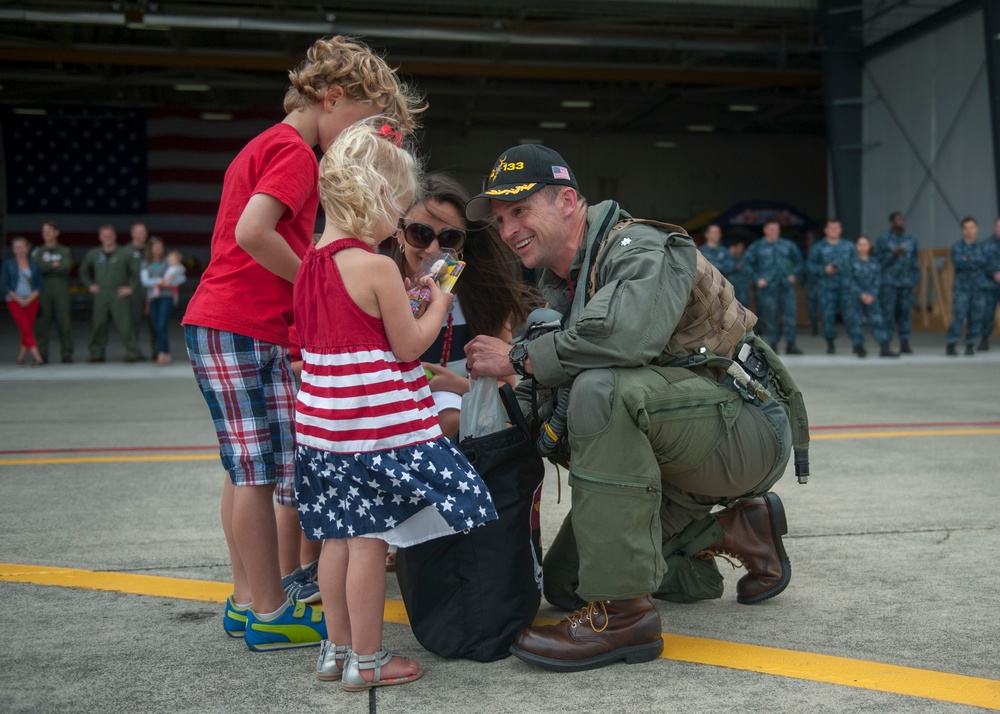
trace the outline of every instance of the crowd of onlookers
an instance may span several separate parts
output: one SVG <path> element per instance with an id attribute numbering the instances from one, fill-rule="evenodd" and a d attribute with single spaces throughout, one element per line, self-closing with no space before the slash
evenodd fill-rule
<path id="1" fill-rule="evenodd" d="M 910 354 L 913 304 L 921 277 L 916 239 L 907 231 L 904 215 L 893 212 L 888 230 L 873 241 L 863 234 L 853 241 L 842 239 L 842 225 L 835 218 L 825 222 L 822 239 L 810 248 L 806 259 L 796 242 L 781 236 L 782 226 L 776 219 L 763 224 L 761 238 L 747 245 L 743 238 L 726 242 L 719 224 L 709 224 L 702 233 L 701 253 L 731 281 L 737 299 L 756 310 L 760 320 L 757 330 L 776 349 L 784 339 L 787 354 L 801 354 L 796 338 L 798 307 L 797 285 L 805 291 L 809 325 L 814 335 L 822 331 L 828 355 L 836 352 L 837 323 L 839 317 L 858 357 L 866 357 L 865 326 L 871 331 L 882 358 Z M 78 267 L 79 282 L 92 301 L 92 326 L 88 362 L 104 362 L 110 322 L 114 324 L 129 363 L 148 359 L 138 342 L 144 325 L 150 336 L 150 359 L 163 366 L 172 362 L 168 332 L 187 273 L 180 251 L 168 249 L 159 237 L 150 237 L 145 223 L 132 223 L 128 243 L 120 244 L 115 227 L 109 222 L 98 227 L 99 246 L 87 251 Z M 9 242 L 11 257 L 3 262 L 3 293 L 21 339 L 17 363 L 39 366 L 57 358 L 66 364 L 74 360 L 71 318 L 73 256 L 69 248 L 59 242 L 60 230 L 55 220 L 46 220 L 41 227 L 42 244 L 32 248 L 29 239 L 18 235 Z M 952 246 L 950 259 L 954 278 L 951 290 L 952 316 L 945 340 L 947 356 L 957 355 L 959 342 L 964 342 L 964 355 L 988 350 L 1000 294 L 1000 217 L 995 223 L 993 235 L 980 239 L 976 219 L 969 217 L 961 221 L 962 237 Z M 49 350 L 53 326 L 59 342 L 58 356 Z M 898 349 L 890 343 L 898 337 Z"/>
<path id="2" fill-rule="evenodd" d="M 763 225 L 763 237 L 746 247 L 741 239 L 724 246 L 721 226 L 712 223 L 703 232 L 702 254 L 728 278 L 740 303 L 753 306 L 760 319 L 757 330 L 775 349 L 784 338 L 788 355 L 802 353 L 795 340 L 798 308 L 797 286 L 804 288 L 809 321 L 814 335 L 822 328 L 827 354 L 835 354 L 838 315 L 852 343 L 854 353 L 865 358 L 864 331 L 866 324 L 879 346 L 879 356 L 892 358 L 912 352 L 911 338 L 914 301 L 921 279 L 917 240 L 906 231 L 906 218 L 897 211 L 889 215 L 890 228 L 874 241 L 862 234 L 853 242 L 842 239 L 842 224 L 836 219 L 829 219 L 823 227 L 823 239 L 810 247 L 807 260 L 796 243 L 781 236 L 781 223 L 771 220 Z M 1000 297 L 1000 218 L 996 219 L 993 235 L 979 241 L 977 221 L 969 216 L 961 221 L 962 237 L 951 248 L 950 259 L 954 278 L 951 290 L 952 317 L 946 336 L 946 355 L 957 356 L 957 345 L 964 338 L 966 356 L 989 349 L 989 337 L 995 329 L 995 313 Z M 891 341 L 898 336 L 898 351 L 893 349 Z"/>
<path id="3" fill-rule="evenodd" d="M 179 250 L 168 250 L 160 238 L 150 237 L 145 223 L 135 221 L 130 228 L 130 242 L 122 246 L 112 223 L 102 224 L 98 229 L 99 246 L 87 251 L 79 265 L 77 277 L 92 301 L 92 326 L 88 362 L 104 363 L 108 336 L 109 322 L 113 323 L 125 349 L 124 361 L 129 363 L 146 359 L 138 343 L 141 327 L 148 324 L 150 338 L 150 358 L 160 365 L 171 364 L 168 330 L 172 313 L 179 302 L 180 287 L 186 280 L 186 270 Z M 71 363 L 75 359 L 71 328 L 71 296 L 70 277 L 75 263 L 70 249 L 59 242 L 60 231 L 56 221 L 48 220 L 41 225 L 42 244 L 32 249 L 27 238 L 19 236 L 11 240 L 12 257 L 3 263 L 2 287 L 8 308 L 20 333 L 19 364 L 25 364 L 27 354 L 31 354 L 34 366 L 39 366 L 56 357 L 49 349 L 53 323 L 58 337 L 60 362 Z"/>

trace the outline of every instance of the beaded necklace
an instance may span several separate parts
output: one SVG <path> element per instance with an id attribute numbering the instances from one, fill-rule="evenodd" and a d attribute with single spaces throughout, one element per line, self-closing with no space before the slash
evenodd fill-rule
<path id="1" fill-rule="evenodd" d="M 453 319 L 452 308 L 449 308 L 447 323 L 444 335 L 440 362 L 441 366 L 446 367 L 450 359 L 453 330 Z"/>

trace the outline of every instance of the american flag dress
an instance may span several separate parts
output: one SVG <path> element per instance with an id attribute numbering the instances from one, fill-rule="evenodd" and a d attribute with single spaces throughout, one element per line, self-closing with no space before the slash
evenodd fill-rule
<path id="1" fill-rule="evenodd" d="M 419 360 L 400 362 L 392 352 L 381 320 L 362 311 L 348 295 L 333 255 L 346 248 L 372 249 L 352 237 L 307 252 L 297 276 L 294 291 L 295 322 L 302 348 L 303 367 L 296 407 L 296 461 L 295 486 L 300 522 L 309 539 L 376 537 L 400 548 L 477 527 L 497 518 L 489 490 L 466 458 L 440 431 L 431 393 Z"/>

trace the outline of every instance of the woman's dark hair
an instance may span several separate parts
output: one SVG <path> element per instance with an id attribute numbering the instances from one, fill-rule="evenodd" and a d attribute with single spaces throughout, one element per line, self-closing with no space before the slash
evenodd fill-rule
<path id="1" fill-rule="evenodd" d="M 152 264 L 152 251 L 154 244 L 162 245 L 163 249 L 163 259 L 166 255 L 166 248 L 162 239 L 156 236 L 154 236 L 149 238 L 144 250 L 143 261 L 148 264 Z"/>
<path id="2" fill-rule="evenodd" d="M 466 266 L 455 287 L 455 294 L 460 300 L 471 336 L 481 335 L 496 336 L 505 326 L 515 331 L 524 323 L 529 310 L 541 304 L 541 300 L 530 287 L 523 282 L 519 263 L 516 257 L 502 242 L 494 227 L 488 223 L 466 221 L 467 236 L 461 254 Z M 424 179 L 420 202 L 429 213 L 434 213 L 430 201 L 453 205 L 463 217 L 470 195 L 464 187 L 448 175 L 440 173 L 430 173 Z M 404 277 L 406 273 L 405 255 L 399 250 L 393 250 L 393 257 Z"/>

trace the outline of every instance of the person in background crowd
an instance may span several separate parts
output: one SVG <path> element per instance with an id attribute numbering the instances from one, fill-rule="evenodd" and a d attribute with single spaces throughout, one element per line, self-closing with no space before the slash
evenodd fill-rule
<path id="1" fill-rule="evenodd" d="M 712 263 L 728 280 L 735 267 L 735 261 L 727 248 L 721 245 L 722 231 L 720 225 L 712 223 L 706 227 L 704 233 L 704 243 L 698 248 L 706 259 Z"/>
<path id="2" fill-rule="evenodd" d="M 43 279 L 39 266 L 29 256 L 30 245 L 27 238 L 19 236 L 12 239 L 10 244 L 12 257 L 3 262 L 0 282 L 8 310 L 13 318 L 21 336 L 17 363 L 24 366 L 26 353 L 30 352 L 34 360 L 33 366 L 42 366 L 44 360 L 39 350 L 34 333 L 34 325 L 39 309 L 38 297 L 43 287 Z"/>
<path id="3" fill-rule="evenodd" d="M 146 316 L 149 315 L 148 325 L 152 328 L 152 321 L 147 300 L 147 292 L 137 283 L 133 288 L 133 292 L 130 298 L 130 313 L 137 345 L 140 339 L 143 324 L 147 324 Z M 130 228 L 130 242 L 126 247 L 129 251 L 133 262 L 136 276 L 140 274 L 141 266 L 146 254 L 146 248 L 149 236 L 147 226 L 142 221 L 135 221 Z M 154 330 L 150 329 L 151 350 L 154 355 L 158 351 L 157 340 Z M 140 349 L 139 360 L 147 359 Z"/>
<path id="4" fill-rule="evenodd" d="M 60 345 L 61 361 L 65 363 L 72 363 L 74 348 L 71 327 L 71 299 L 69 287 L 69 276 L 74 264 L 71 251 L 58 242 L 60 231 L 56 222 L 52 220 L 45 220 L 42 225 L 41 232 L 43 243 L 32 251 L 31 258 L 39 267 L 44 283 L 39 299 L 40 307 L 40 314 L 35 326 L 35 336 L 42 359 L 48 361 L 51 327 L 54 320 Z"/>
<path id="5" fill-rule="evenodd" d="M 849 242 L 841 240 L 843 226 L 837 219 L 828 219 L 824 227 L 824 240 L 814 244 L 810 250 L 807 265 L 810 287 L 816 294 L 822 317 L 823 333 L 827 343 L 827 354 L 835 354 L 836 324 L 836 314 L 841 315 L 847 332 L 852 341 L 854 353 L 863 359 L 867 354 L 863 344 L 864 339 L 860 316 L 857 306 L 857 296 L 860 290 L 856 284 L 852 267 L 856 254 L 855 246 Z"/>
<path id="6" fill-rule="evenodd" d="M 772 348 L 777 352 L 779 339 L 784 336 L 786 343 L 786 353 L 792 355 L 803 354 L 796 344 L 797 298 L 795 289 L 803 270 L 804 263 L 801 251 L 793 242 L 780 236 L 781 226 L 777 220 L 770 220 L 763 225 L 763 239 L 757 240 L 748 247 L 743 263 L 753 276 L 756 289 L 756 307 L 762 315 L 766 339 Z"/>
<path id="7" fill-rule="evenodd" d="M 91 249 L 84 257 L 79 270 L 81 281 L 93 298 L 93 322 L 89 362 L 94 363 L 104 362 L 107 343 L 109 317 L 113 321 L 125 348 L 124 362 L 131 363 L 138 361 L 139 355 L 131 318 L 130 301 L 135 285 L 139 285 L 139 277 L 130 249 L 119 245 L 115 228 L 110 224 L 102 224 L 98 231 L 100 247 Z"/>
<path id="8" fill-rule="evenodd" d="M 906 219 L 899 211 L 890 214 L 890 229 L 877 239 L 874 249 L 874 258 L 881 265 L 882 277 L 880 300 L 883 314 L 890 337 L 895 333 L 899 335 L 901 355 L 913 353 L 910 344 L 914 298 L 920 279 L 918 247 L 916 239 L 905 231 Z"/>
<path id="9" fill-rule="evenodd" d="M 870 326 L 873 336 L 880 347 L 879 357 L 896 358 L 900 355 L 892 351 L 889 342 L 891 336 L 886 328 L 878 300 L 881 278 L 881 267 L 872 257 L 872 244 L 867 236 L 862 235 L 857 238 L 855 245 L 856 254 L 852 267 L 855 283 L 859 292 L 856 297 L 859 304 L 862 332 L 865 321 Z"/>
<path id="10" fill-rule="evenodd" d="M 978 225 L 973 217 L 965 217 L 961 223 L 962 238 L 953 245 L 951 251 L 951 260 L 954 272 L 954 279 L 952 291 L 952 318 L 946 337 L 946 356 L 957 356 L 956 345 L 962 336 L 963 326 L 965 330 L 965 355 L 974 356 L 976 343 L 979 338 L 984 315 L 984 297 L 982 288 L 984 284 L 986 260 L 982 247 L 977 241 Z"/>
<path id="11" fill-rule="evenodd" d="M 179 252 L 175 250 L 166 255 L 163 241 L 157 237 L 152 237 L 146 245 L 145 255 L 140 267 L 140 280 L 145 289 L 151 327 L 156 340 L 155 361 L 158 365 L 166 366 L 172 363 L 169 344 L 169 319 L 178 300 L 179 286 L 185 282 L 186 274 Z"/>
<path id="12" fill-rule="evenodd" d="M 989 338 L 995 330 L 995 319 L 997 307 L 1000 303 L 1000 217 L 995 222 L 993 236 L 985 240 L 983 244 L 984 261 L 983 286 L 983 296 L 984 300 L 983 317 L 980 329 L 980 341 L 976 349 L 983 351 L 989 351 Z"/>
<path id="13" fill-rule="evenodd" d="M 728 278 L 733 285 L 735 297 L 743 305 L 750 309 L 752 279 L 745 267 L 744 259 L 746 246 L 743 240 L 738 239 L 728 247 L 733 260 L 733 267 Z"/>

